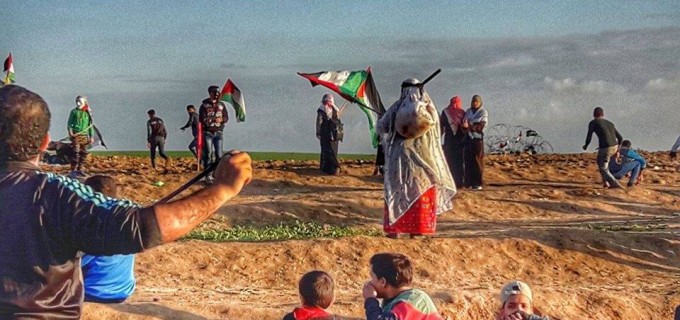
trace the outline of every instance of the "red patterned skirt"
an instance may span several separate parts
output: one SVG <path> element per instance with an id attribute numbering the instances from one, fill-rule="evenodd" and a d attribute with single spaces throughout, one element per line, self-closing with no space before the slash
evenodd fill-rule
<path id="1" fill-rule="evenodd" d="M 393 225 L 389 226 L 389 218 L 387 206 L 384 207 L 384 217 L 383 222 L 384 232 L 393 234 L 397 233 L 418 234 L 434 234 L 436 227 L 436 188 L 433 186 L 424 193 L 413 204 L 401 218 L 396 221 Z"/>

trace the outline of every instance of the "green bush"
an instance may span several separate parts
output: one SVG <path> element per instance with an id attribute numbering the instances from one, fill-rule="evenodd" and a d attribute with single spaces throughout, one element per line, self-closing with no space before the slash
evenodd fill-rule
<path id="1" fill-rule="evenodd" d="M 293 240 L 323 238 L 336 238 L 356 236 L 362 235 L 367 236 L 381 236 L 382 232 L 375 229 L 365 229 L 353 227 L 322 225 L 315 222 L 306 222 L 296 221 L 293 223 L 281 223 L 277 225 L 265 226 L 236 226 L 228 229 L 216 230 L 204 230 L 194 231 L 187 235 L 184 239 L 193 239 L 219 242 L 234 241 L 244 241 L 248 242 L 263 241 Z"/>

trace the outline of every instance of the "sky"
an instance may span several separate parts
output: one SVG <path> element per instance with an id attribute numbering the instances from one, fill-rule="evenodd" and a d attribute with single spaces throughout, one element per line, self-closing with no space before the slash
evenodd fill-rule
<path id="1" fill-rule="evenodd" d="M 237 124 L 232 108 L 224 133 L 226 150 L 293 152 L 318 152 L 319 144 L 315 137 L 315 116 L 325 88 L 315 87 L 295 73 L 372 68 L 377 87 L 387 108 L 398 98 L 400 82 L 409 77 L 423 79 L 440 67 L 443 71 L 425 87 L 440 111 L 455 94 L 461 96 L 467 109 L 473 94 L 480 94 L 489 113 L 489 128 L 501 124 L 534 128 L 557 152 L 580 153 L 594 106 L 604 108 L 605 115 L 634 147 L 646 150 L 668 150 L 680 132 L 680 1 L 617 1 L 568 0 L 550 1 L 386 1 L 55 1 L 5 0 L 1 6 L 0 58 L 12 52 L 17 83 L 39 94 L 47 101 L 52 112 L 51 136 L 58 138 L 66 137 L 66 121 L 78 95 L 87 95 L 96 122 L 111 150 L 145 150 L 147 110 L 154 109 L 169 131 L 166 150 L 185 150 L 191 139 L 190 131 L 178 131 L 188 118 L 184 108 L 207 97 L 207 86 L 222 85 L 230 77 L 242 91 L 247 106 L 247 121 Z M 342 113 L 346 139 L 340 146 L 340 153 L 373 153 L 365 115 L 353 104 Z"/>

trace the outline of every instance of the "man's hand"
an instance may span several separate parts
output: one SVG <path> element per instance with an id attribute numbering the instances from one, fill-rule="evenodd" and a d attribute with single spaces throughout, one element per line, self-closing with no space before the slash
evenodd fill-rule
<path id="1" fill-rule="evenodd" d="M 517 311 L 513 313 L 502 318 L 502 320 L 524 320 L 529 319 L 529 314 L 525 312 L 521 311 Z"/>
<path id="2" fill-rule="evenodd" d="M 587 149 L 587 145 L 583 145 L 582 148 L 585 152 Z"/>
<path id="3" fill-rule="evenodd" d="M 95 138 L 91 137 L 89 139 L 89 144 L 93 144 L 94 143 L 94 139 Z"/>
<path id="4" fill-rule="evenodd" d="M 365 283 L 363 287 L 362 294 L 364 299 L 372 298 L 376 298 L 377 296 L 377 294 L 374 287 L 371 283 L 370 281 L 369 281 Z"/>
<path id="5" fill-rule="evenodd" d="M 675 152 L 671 151 L 669 155 L 671 160 L 674 160 L 677 156 L 677 152 Z"/>
<path id="6" fill-rule="evenodd" d="M 180 129 L 182 132 L 186 130 L 186 128 L 180 128 Z"/>
<path id="7" fill-rule="evenodd" d="M 320 134 L 319 136 L 317 133 L 316 138 L 320 140 Z"/>
<path id="8" fill-rule="evenodd" d="M 147 144 L 147 149 L 150 149 L 151 146 L 149 142 L 147 142 L 146 146 Z"/>
<path id="9" fill-rule="evenodd" d="M 228 155 L 222 158 L 219 163 L 217 168 L 214 173 L 215 183 L 230 188 L 235 193 L 239 193 L 241 189 L 251 181 L 252 177 L 252 167 L 250 155 L 239 151 L 233 150 L 227 153 Z"/>

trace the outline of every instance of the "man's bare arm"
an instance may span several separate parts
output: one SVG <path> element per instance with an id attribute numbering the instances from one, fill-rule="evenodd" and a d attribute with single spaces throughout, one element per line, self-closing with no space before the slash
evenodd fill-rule
<path id="1" fill-rule="evenodd" d="M 161 237 L 162 243 L 171 242 L 183 236 L 209 217 L 229 200 L 236 196 L 245 185 L 249 183 L 252 177 L 252 169 L 251 160 L 248 154 L 232 151 L 230 157 L 226 157 L 221 160 L 215 172 L 215 184 L 198 191 L 191 195 L 179 200 L 163 204 L 157 204 L 152 207 L 154 211 Z"/>

